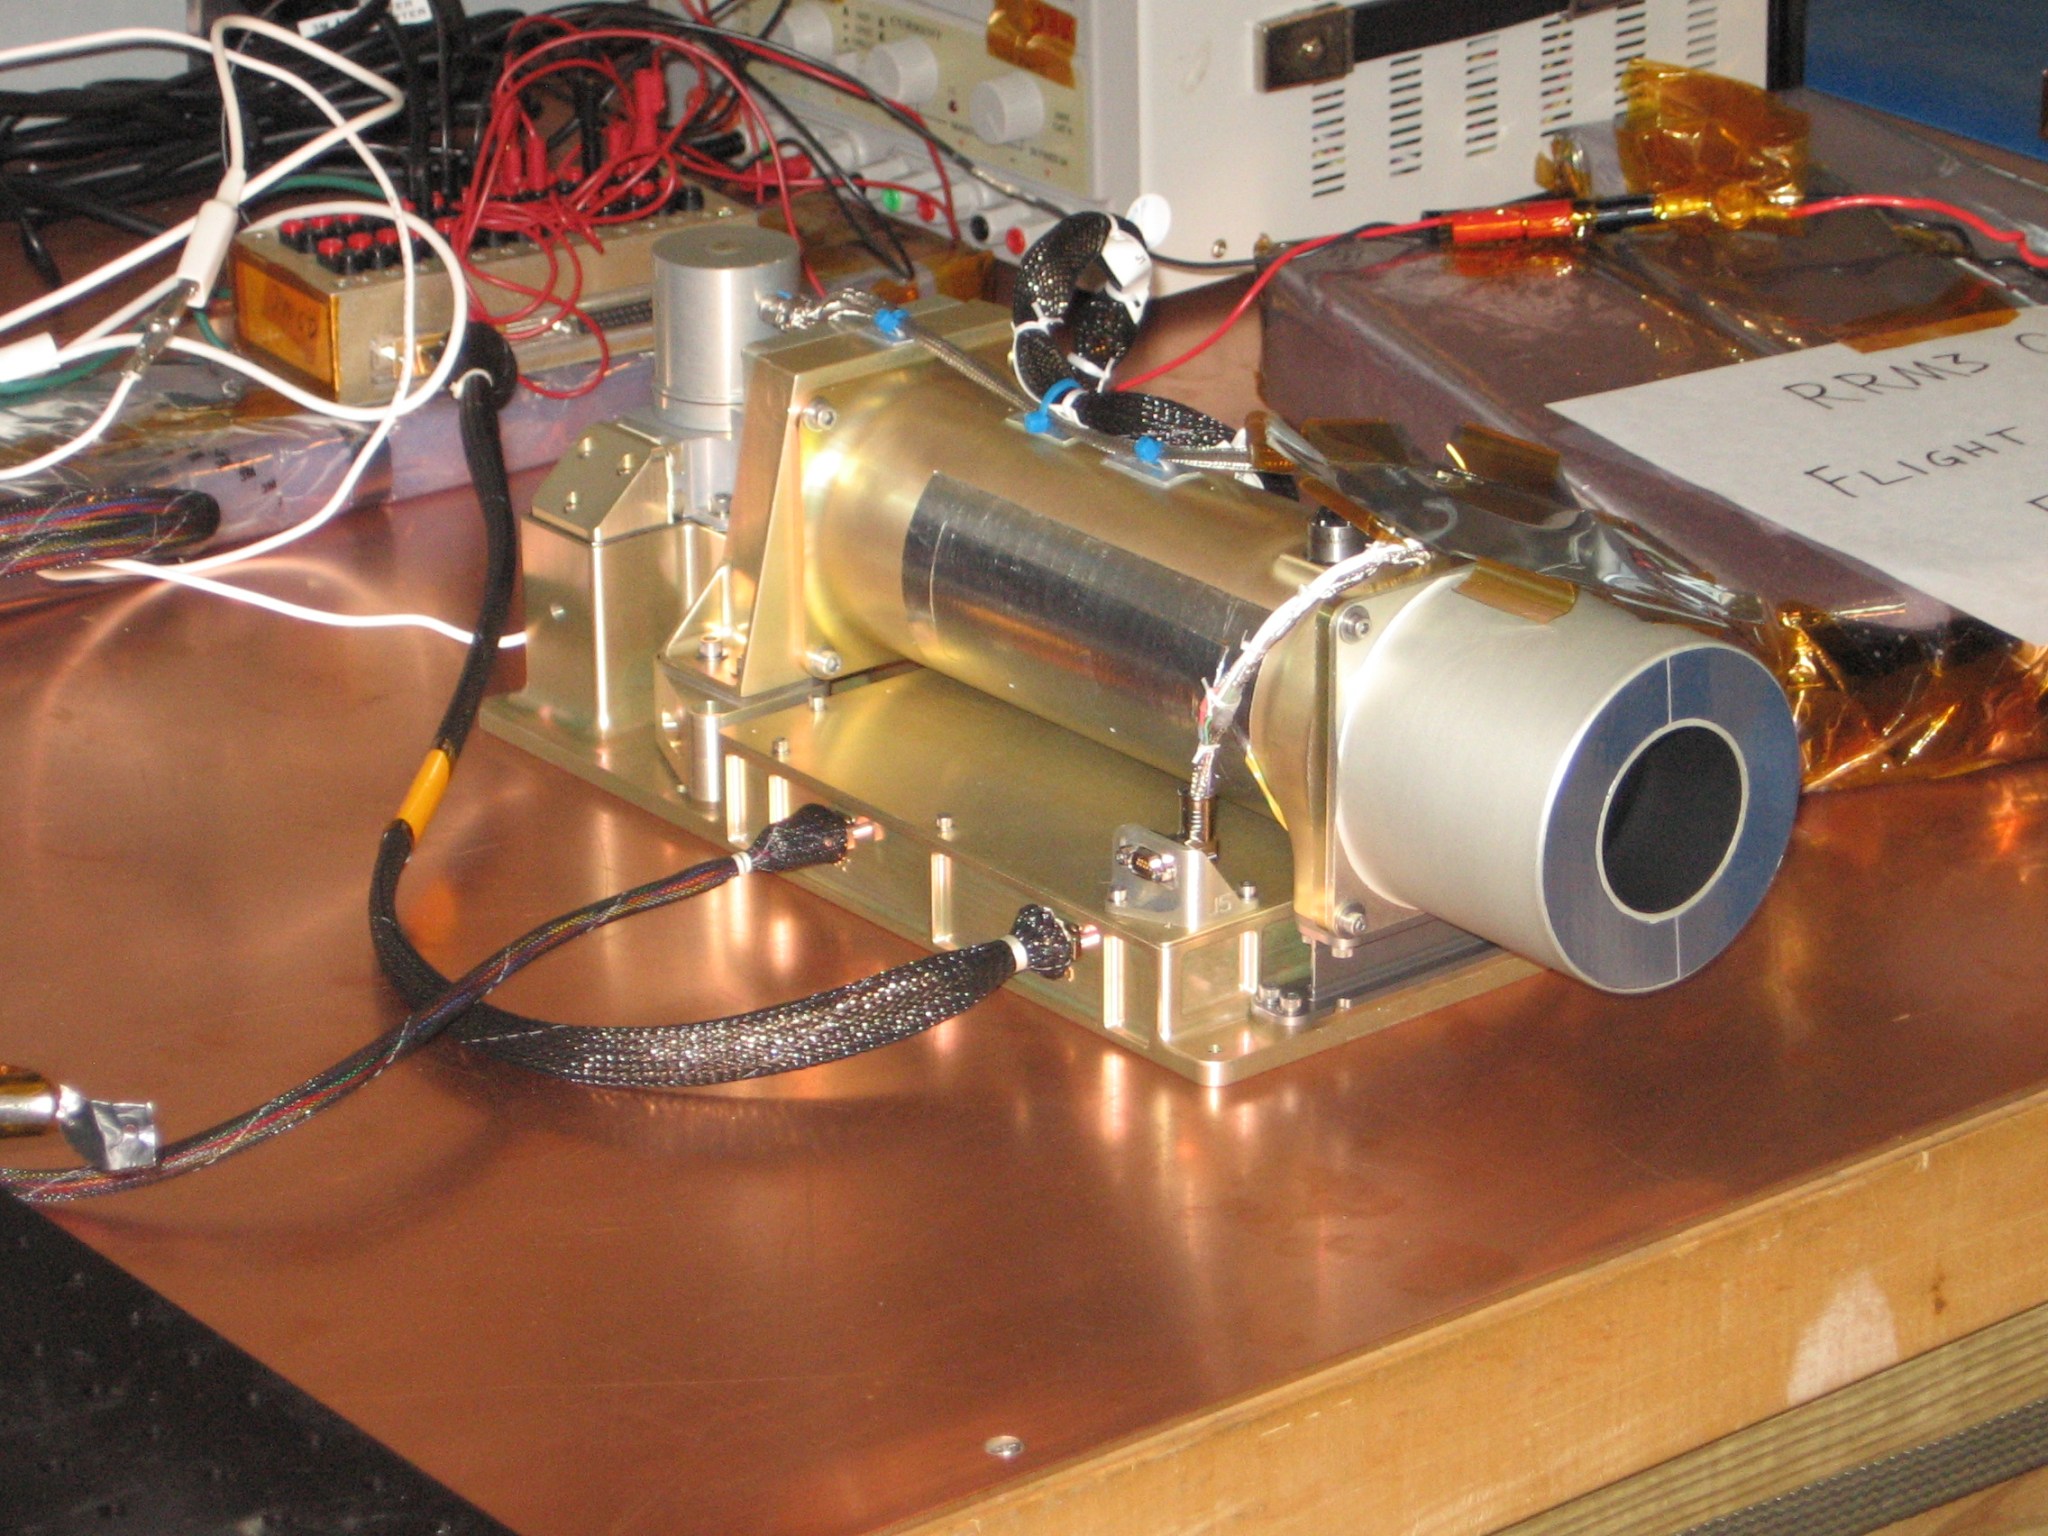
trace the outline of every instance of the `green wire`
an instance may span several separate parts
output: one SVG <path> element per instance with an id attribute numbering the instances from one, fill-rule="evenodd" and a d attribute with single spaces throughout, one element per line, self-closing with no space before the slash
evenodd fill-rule
<path id="1" fill-rule="evenodd" d="M 49 373 L 0 384 L 0 402 L 16 402 L 39 397 L 80 381 L 100 370 L 113 355 L 124 349 L 111 346 L 103 353 Z M 192 316 L 204 338 L 212 345 L 223 350 L 231 350 L 203 310 L 193 310 Z"/>
<path id="2" fill-rule="evenodd" d="M 88 359 L 47 374 L 0 384 L 0 401 L 20 401 L 40 396 L 84 379 L 100 369 L 107 358 L 103 356 Z M 304 192 L 334 192 L 382 200 L 382 191 L 371 181 L 324 173 L 308 173 L 285 178 L 266 190 L 263 196 Z M 194 320 L 208 344 L 227 350 L 227 345 L 204 312 L 194 310 Z"/>
<path id="3" fill-rule="evenodd" d="M 36 397 L 64 387 L 88 377 L 103 366 L 107 357 L 101 356 L 88 359 L 50 373 L 0 384 L 0 400 L 17 401 Z M 122 349 L 112 347 L 107 355 Z"/>
<path id="4" fill-rule="evenodd" d="M 356 195 L 381 201 L 384 193 L 373 181 L 325 173 L 306 173 L 285 178 L 265 190 L 262 197 L 306 191 L 326 191 Z"/>

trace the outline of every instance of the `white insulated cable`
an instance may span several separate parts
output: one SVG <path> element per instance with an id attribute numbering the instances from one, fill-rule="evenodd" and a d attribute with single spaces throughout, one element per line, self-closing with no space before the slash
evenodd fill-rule
<path id="1" fill-rule="evenodd" d="M 146 573 L 161 580 L 287 617 L 328 627 L 350 629 L 421 628 L 466 646 L 472 641 L 472 633 L 435 616 L 416 613 L 352 614 L 318 609 L 258 591 L 221 582 L 179 566 L 151 566 Z M 524 632 L 501 636 L 500 649 L 518 648 L 526 643 Z"/>

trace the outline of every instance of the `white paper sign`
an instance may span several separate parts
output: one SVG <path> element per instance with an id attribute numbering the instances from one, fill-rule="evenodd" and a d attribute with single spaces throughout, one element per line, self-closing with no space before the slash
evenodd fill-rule
<path id="1" fill-rule="evenodd" d="M 1840 550 L 2000 629 L 2048 645 L 2048 310 L 2026 311 L 2001 328 L 1868 353 L 1838 344 L 1736 364 L 1555 404 L 1551 408 L 1644 459 L 1819 543 Z"/>

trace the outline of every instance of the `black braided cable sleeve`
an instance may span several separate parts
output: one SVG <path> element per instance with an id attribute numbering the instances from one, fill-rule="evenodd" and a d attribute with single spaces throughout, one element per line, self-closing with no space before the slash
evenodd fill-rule
<path id="1" fill-rule="evenodd" d="M 250 1110 L 164 1148 L 153 1166 L 116 1172 L 93 1169 L 43 1170 L 0 1169 L 0 1187 L 29 1200 L 58 1201 L 155 1183 L 204 1166 L 289 1128 L 359 1087 L 439 1033 L 464 1004 L 456 988 L 443 987 L 438 1011 L 429 1006 L 310 1079 Z M 465 451 L 486 524 L 487 570 L 476 630 L 437 742 L 453 759 L 469 732 L 493 667 L 517 575 L 516 526 L 496 417 L 517 381 L 508 347 L 495 332 L 479 324 L 465 338 L 466 367 L 453 387 L 460 403 Z M 401 870 L 413 847 L 413 830 L 400 820 L 388 827 L 380 844 L 378 868 Z M 549 944 L 465 981 L 480 982 L 476 996 L 553 944 Z M 515 948 L 537 937 L 529 933 Z"/>
<path id="2" fill-rule="evenodd" d="M 1065 217 L 1035 243 L 1021 260 L 1013 302 L 1013 324 L 1023 327 L 1034 322 L 1064 326 L 1070 354 L 1106 370 L 1128 351 L 1136 337 L 1136 325 L 1125 305 L 1106 295 L 1084 289 L 1082 280 L 1120 222 L 1095 211 Z"/>
<path id="3" fill-rule="evenodd" d="M 288 1130 L 364 1086 L 393 1065 L 433 1042 L 490 990 L 547 953 L 596 928 L 636 914 L 707 893 L 738 875 L 738 861 L 727 855 L 590 903 L 536 926 L 418 1004 L 402 1022 L 309 1079 L 232 1118 L 165 1147 L 154 1166 L 112 1173 L 89 1168 L 46 1171 L 0 1170 L 0 1187 L 31 1202 L 52 1203 L 154 1184 L 206 1166 Z M 413 848 L 412 829 L 403 821 L 392 822 L 379 845 L 378 878 L 393 888 Z M 373 933 L 380 929 L 373 900 Z"/>
<path id="4" fill-rule="evenodd" d="M 997 991 L 1023 967 L 1044 975 L 1062 975 L 1073 960 L 1073 937 L 1062 922 L 1046 908 L 1031 905 L 1019 912 L 1011 938 L 935 954 L 803 999 L 701 1023 L 667 1026 L 498 1028 L 478 1025 L 473 1014 L 456 1026 L 462 1043 L 529 1070 L 599 1087 L 702 1087 L 808 1068 L 899 1042 L 967 1011 Z"/>
<path id="5" fill-rule="evenodd" d="M 519 1067 L 585 1084 L 606 1087 L 701 1087 L 807 1068 L 895 1043 L 966 1011 L 1000 988 L 1017 970 L 1009 945 L 995 941 L 927 957 L 804 999 L 697 1024 L 645 1027 L 545 1027 L 521 1030 L 481 1027 L 471 1019 L 458 1026 L 457 1037 L 466 1045 Z"/>
<path id="6" fill-rule="evenodd" d="M 1071 381 L 1077 388 L 1066 398 L 1078 421 L 1091 430 L 1126 438 L 1149 436 L 1172 448 L 1208 448 L 1228 443 L 1235 436 L 1226 424 L 1190 406 L 1163 397 L 1099 387 L 1136 341 L 1138 326 L 1122 303 L 1108 295 L 1083 288 L 1084 278 L 1118 227 L 1135 234 L 1133 226 L 1100 212 L 1082 212 L 1060 220 L 1032 246 L 1020 261 L 1012 308 L 1014 368 L 1025 390 L 1041 401 L 1060 383 Z"/>
<path id="7" fill-rule="evenodd" d="M 1120 391 L 1090 391 L 1075 397 L 1075 414 L 1084 426 L 1110 435 L 1133 438 L 1147 434 L 1173 448 L 1210 448 L 1228 443 L 1234 435 L 1224 423 L 1193 407 L 1168 398 L 1139 392 Z"/>
<path id="8" fill-rule="evenodd" d="M 210 537 L 219 527 L 219 505 L 211 496 L 194 491 L 132 488 L 93 488 L 0 500 L 0 576 L 26 574 L 114 558 L 149 559 L 182 553 Z"/>
<path id="9" fill-rule="evenodd" d="M 531 1017 L 475 1000 L 449 1026 L 451 1037 L 510 1064 L 577 1082 L 606 1087 L 691 1087 L 771 1075 L 843 1058 L 909 1037 L 969 1009 L 1001 987 L 1019 968 L 1009 943 L 999 940 L 966 950 L 941 953 L 824 993 L 721 1020 L 638 1027 L 579 1026 Z M 395 917 L 396 888 L 412 849 L 409 831 L 395 822 L 380 850 L 371 903 L 373 942 L 386 973 L 415 1008 L 447 995 L 451 984 L 418 952 Z M 823 807 L 809 806 L 761 833 L 747 854 L 757 872 L 775 872 L 838 861 L 847 849 L 846 821 Z M 1067 927 L 1045 908 L 1027 907 L 1012 929 L 1032 970 L 1058 976 L 1072 963 L 1073 939 Z"/>
<path id="10" fill-rule="evenodd" d="M 396 912 L 397 890 L 414 847 L 410 829 L 396 821 L 384 832 L 371 882 L 369 913 L 373 946 L 382 969 L 411 1007 L 422 1008 L 447 993 L 452 983 L 422 955 L 405 932 Z M 849 848 L 847 819 L 822 807 L 809 804 L 781 822 L 771 824 L 755 840 L 747 855 L 754 870 L 769 873 L 838 862 Z M 458 1038 L 467 1030 L 525 1032 L 577 1029 L 573 1026 L 531 1017 L 475 999 L 466 1010 Z M 727 879 L 738 873 L 739 863 L 729 858 L 713 862 L 727 867 Z M 603 902 L 578 910 L 588 913 Z"/>

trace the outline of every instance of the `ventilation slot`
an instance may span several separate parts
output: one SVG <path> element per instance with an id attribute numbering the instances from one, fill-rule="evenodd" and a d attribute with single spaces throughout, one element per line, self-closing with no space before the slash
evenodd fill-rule
<path id="1" fill-rule="evenodd" d="M 1627 104 L 1626 97 L 1621 88 L 1622 78 L 1628 64 L 1645 55 L 1647 35 L 1646 0 L 1630 0 L 1614 11 L 1614 52 L 1615 106 L 1617 111 L 1624 110 Z"/>
<path id="2" fill-rule="evenodd" d="M 1338 84 L 1318 90 L 1311 99 L 1310 142 L 1311 197 L 1318 198 L 1344 192 L 1347 182 L 1346 159 L 1346 105 L 1345 86 Z"/>
<path id="3" fill-rule="evenodd" d="M 1390 176 L 1402 176 L 1421 171 L 1423 163 L 1423 57 L 1418 53 L 1398 56 L 1388 62 L 1388 172 Z"/>
<path id="4" fill-rule="evenodd" d="M 1574 27 L 1567 13 L 1557 13 L 1545 19 L 1540 34 L 1540 120 L 1542 128 L 1547 131 L 1567 126 L 1573 117 L 1573 67 Z"/>
<path id="5" fill-rule="evenodd" d="M 1718 0 L 1690 0 L 1686 16 L 1686 39 L 1685 60 L 1689 68 L 1710 69 L 1716 64 L 1718 56 Z"/>
<path id="6" fill-rule="evenodd" d="M 1499 142 L 1499 89 L 1500 55 L 1498 34 L 1484 34 L 1465 41 L 1464 152 L 1468 158 L 1495 151 Z"/>

